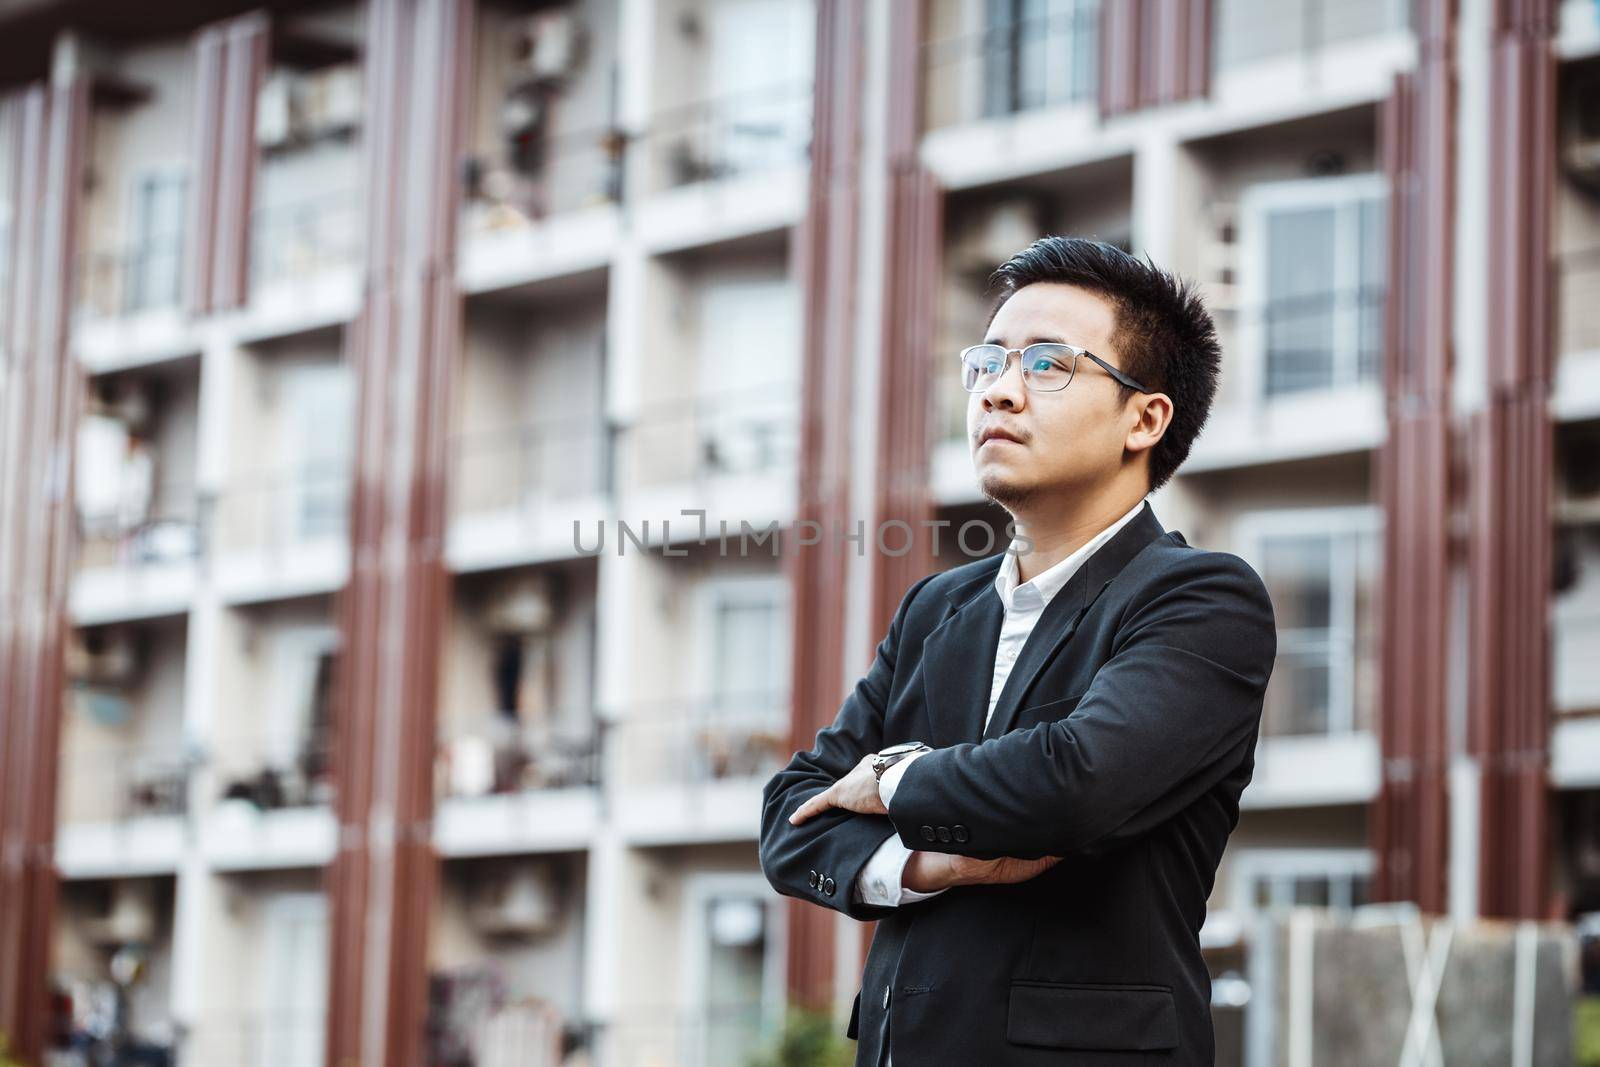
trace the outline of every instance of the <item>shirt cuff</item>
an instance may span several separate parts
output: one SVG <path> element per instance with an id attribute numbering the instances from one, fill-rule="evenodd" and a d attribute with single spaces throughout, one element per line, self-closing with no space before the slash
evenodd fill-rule
<path id="1" fill-rule="evenodd" d="M 912 854 L 896 833 L 890 835 L 879 847 L 864 866 L 856 882 L 855 898 L 866 905 L 897 906 L 930 898 L 944 891 L 920 892 L 904 887 L 902 883 L 904 869 Z"/>
<path id="2" fill-rule="evenodd" d="M 892 797 L 906 768 L 914 761 L 924 755 L 928 754 L 927 751 L 918 751 L 900 760 L 885 770 L 878 783 L 880 798 L 885 808 L 888 808 Z"/>

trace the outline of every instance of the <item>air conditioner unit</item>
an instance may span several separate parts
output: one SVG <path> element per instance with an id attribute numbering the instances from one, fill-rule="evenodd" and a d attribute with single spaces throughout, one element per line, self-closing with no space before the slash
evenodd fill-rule
<path id="1" fill-rule="evenodd" d="M 559 915 L 559 891 L 552 866 L 542 863 L 518 863 L 501 866 L 474 886 L 468 907 L 468 918 L 475 930 L 484 935 L 530 937 L 554 931 Z"/>
<path id="2" fill-rule="evenodd" d="M 280 71 L 272 73 L 264 82 L 257 95 L 256 120 L 256 138 L 258 145 L 265 147 L 278 147 L 288 142 L 293 133 L 293 78 L 285 72 Z"/>
<path id="3" fill-rule="evenodd" d="M 117 880 L 111 883 L 104 910 L 83 920 L 83 930 L 87 939 L 96 945 L 110 946 L 153 941 L 156 925 L 156 883 L 149 879 Z"/>
<path id="4" fill-rule="evenodd" d="M 89 686 L 121 687 L 129 685 L 138 679 L 142 659 L 141 650 L 134 630 L 125 626 L 110 626 L 86 632 L 76 631 L 67 653 L 67 672 L 72 681 Z"/>
<path id="5" fill-rule="evenodd" d="M 552 576 L 546 572 L 532 572 L 508 581 L 496 589 L 486 608 L 485 621 L 488 628 L 498 633 L 529 634 L 545 632 L 553 626 L 558 612 L 560 593 Z"/>
<path id="6" fill-rule="evenodd" d="M 992 203 L 960 225 L 947 253 L 949 270 L 956 274 L 986 276 L 1017 252 L 1044 234 L 1044 221 L 1038 203 L 1029 198 L 1018 197 Z"/>
<path id="7" fill-rule="evenodd" d="M 1577 186 L 1593 195 L 1600 196 L 1600 102 L 1600 72 L 1588 70 L 1574 78 L 1565 95 L 1562 106 L 1559 157 L 1562 170 Z"/>
<path id="8" fill-rule="evenodd" d="M 516 59 L 514 69 L 522 75 L 544 82 L 561 82 L 573 75 L 582 65 L 585 49 L 585 33 L 575 14 L 571 11 L 556 10 L 542 12 L 528 16 L 522 21 L 520 30 L 513 38 Z"/>

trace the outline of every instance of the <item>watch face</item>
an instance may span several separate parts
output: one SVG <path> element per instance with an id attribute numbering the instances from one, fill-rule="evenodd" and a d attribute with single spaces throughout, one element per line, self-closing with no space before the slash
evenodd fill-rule
<path id="1" fill-rule="evenodd" d="M 897 744 L 884 749 L 878 753 L 882 756 L 890 756 L 913 751 L 923 746 L 921 741 L 914 740 Z"/>

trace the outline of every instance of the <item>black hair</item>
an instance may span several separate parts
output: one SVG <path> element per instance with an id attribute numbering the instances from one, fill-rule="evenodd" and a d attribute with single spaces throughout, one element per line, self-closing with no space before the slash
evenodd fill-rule
<path id="1" fill-rule="evenodd" d="M 1075 237 L 1045 236 L 1011 257 L 990 275 L 989 285 L 999 295 L 989 314 L 990 324 L 1007 299 L 1022 287 L 1039 282 L 1065 283 L 1096 293 L 1112 303 L 1115 315 L 1114 339 L 1122 372 L 1153 391 L 1165 393 L 1172 399 L 1173 415 L 1162 437 L 1150 451 L 1149 478 L 1151 492 L 1163 485 L 1186 459 L 1209 414 L 1220 372 L 1221 350 L 1213 319 L 1192 283 L 1157 267 L 1147 256 L 1143 261 L 1107 242 Z M 1119 404 L 1124 404 L 1136 391 L 1118 382 Z"/>

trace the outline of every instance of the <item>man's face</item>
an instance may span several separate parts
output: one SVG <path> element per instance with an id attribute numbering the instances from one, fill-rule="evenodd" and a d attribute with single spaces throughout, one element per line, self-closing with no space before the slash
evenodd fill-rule
<path id="1" fill-rule="evenodd" d="M 1080 358 L 1069 386 L 1059 391 L 1031 392 L 1023 384 L 1019 357 L 1010 356 L 1003 375 L 985 390 L 968 395 L 967 426 L 977 482 L 984 495 L 1014 513 L 1034 502 L 1063 494 L 1092 492 L 1115 476 L 1123 460 L 1124 441 L 1138 417 L 1118 400 L 1118 383 L 1090 359 Z M 1116 317 L 1112 305 L 1099 295 L 1066 283 L 1035 283 L 1019 289 L 1000 307 L 983 341 L 1014 349 L 1046 341 L 1079 345 L 1120 369 L 1126 369 L 1112 340 Z M 980 441 L 982 433 L 998 426 L 1021 439 Z"/>

